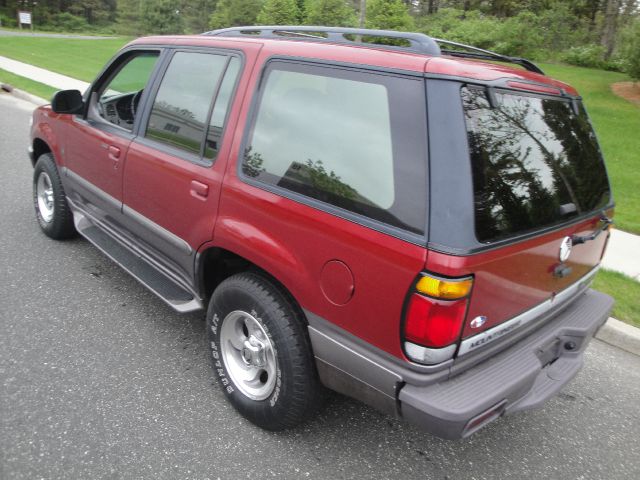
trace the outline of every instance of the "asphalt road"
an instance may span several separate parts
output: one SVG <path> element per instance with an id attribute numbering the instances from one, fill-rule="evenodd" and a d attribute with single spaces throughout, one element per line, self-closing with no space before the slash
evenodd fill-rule
<path id="1" fill-rule="evenodd" d="M 0 95 L 0 385 L 0 479 L 192 478 L 197 479 L 272 478 L 516 479 L 527 478 L 582 479 L 640 479 L 640 358 L 594 340 L 589 350 L 585 367 L 573 383 L 540 410 L 501 419 L 469 439 L 455 442 L 441 440 L 344 397 L 334 396 L 316 419 L 293 431 L 277 434 L 262 431 L 239 417 L 225 401 L 210 371 L 205 348 L 203 314 L 179 316 L 84 240 L 53 242 L 39 232 L 31 206 L 31 168 L 26 155 L 29 106 L 6 95 Z"/>

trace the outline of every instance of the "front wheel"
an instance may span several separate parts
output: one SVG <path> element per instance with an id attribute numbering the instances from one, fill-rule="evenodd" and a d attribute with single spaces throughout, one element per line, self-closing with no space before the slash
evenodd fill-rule
<path id="1" fill-rule="evenodd" d="M 314 413 L 318 405 L 322 388 L 319 382 L 302 314 L 286 293 L 264 276 L 253 273 L 241 273 L 228 278 L 219 285 L 212 296 L 207 313 L 207 328 L 214 373 L 227 398 L 240 413 L 258 426 L 270 430 L 282 430 L 300 424 Z"/>
<path id="2" fill-rule="evenodd" d="M 39 157 L 34 167 L 33 184 L 33 199 L 37 221 L 43 232 L 51 238 L 60 240 L 75 236 L 76 232 L 73 221 L 73 217 L 68 205 L 62 183 L 53 157 L 49 152 Z"/>

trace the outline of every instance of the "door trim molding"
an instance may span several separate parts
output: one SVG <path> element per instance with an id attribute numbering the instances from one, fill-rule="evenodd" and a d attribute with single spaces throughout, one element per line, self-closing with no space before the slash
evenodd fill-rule
<path id="1" fill-rule="evenodd" d="M 183 239 L 148 218 L 130 207 L 124 204 L 101 189 L 71 170 L 67 167 L 62 167 L 63 175 L 67 177 L 72 182 L 104 201 L 116 210 L 121 211 L 123 215 L 141 224 L 148 230 L 172 246 L 185 255 L 191 255 L 193 251 L 192 247 Z"/>
<path id="2" fill-rule="evenodd" d="M 123 215 L 128 217 L 139 223 L 159 237 L 177 249 L 182 253 L 189 256 L 193 251 L 192 247 L 183 239 L 171 232 L 125 204 L 122 204 L 122 211 Z"/>

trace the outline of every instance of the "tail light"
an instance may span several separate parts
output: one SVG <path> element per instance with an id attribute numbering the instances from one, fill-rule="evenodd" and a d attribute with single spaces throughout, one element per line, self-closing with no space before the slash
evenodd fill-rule
<path id="1" fill-rule="evenodd" d="M 452 279 L 445 279 L 423 274 L 418 280 L 410 293 L 406 306 L 404 321 L 404 341 L 405 352 L 410 359 L 423 364 L 435 364 L 452 358 L 462 331 L 473 281 L 471 277 Z"/>

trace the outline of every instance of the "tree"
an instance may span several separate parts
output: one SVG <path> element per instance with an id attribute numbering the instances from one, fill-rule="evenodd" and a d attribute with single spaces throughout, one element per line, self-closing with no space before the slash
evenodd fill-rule
<path id="1" fill-rule="evenodd" d="M 296 0 L 266 0 L 257 18 L 258 23 L 262 25 L 293 25 L 299 22 L 300 18 L 300 11 Z"/>
<path id="2" fill-rule="evenodd" d="M 143 0 L 141 6 L 140 27 L 145 33 L 160 34 L 179 34 L 184 33 L 184 22 L 179 10 L 172 0 Z"/>
<path id="3" fill-rule="evenodd" d="M 236 26 L 256 25 L 257 16 L 260 11 L 262 4 L 262 0 L 219 0 L 215 10 L 209 20 L 210 27 L 214 29 L 224 28 Z"/>
<path id="4" fill-rule="evenodd" d="M 191 0 L 183 2 L 183 16 L 188 32 L 201 33 L 208 30 L 209 24 L 209 18 L 215 9 L 216 1 L 214 0 Z"/>
<path id="5" fill-rule="evenodd" d="M 609 59 L 614 50 L 616 37 L 618 29 L 618 21 L 620 6 L 620 0 L 607 0 L 606 3 L 604 25 L 601 40 L 602 47 L 605 47 L 605 59 Z"/>
<path id="6" fill-rule="evenodd" d="M 414 30 L 415 26 L 413 19 L 410 15 L 406 6 L 402 0 L 369 0 L 367 7 L 366 24 L 367 28 L 406 31 Z"/>
<path id="7" fill-rule="evenodd" d="M 345 0 L 309 0 L 306 7 L 306 14 L 305 23 L 309 25 L 330 26 L 340 26 L 344 27 L 356 25 L 356 14 L 354 8 Z"/>
<path id="8" fill-rule="evenodd" d="M 141 0 L 118 0 L 117 5 L 117 18 L 118 30 L 122 33 L 130 35 L 136 35 L 141 32 L 140 21 Z"/>

